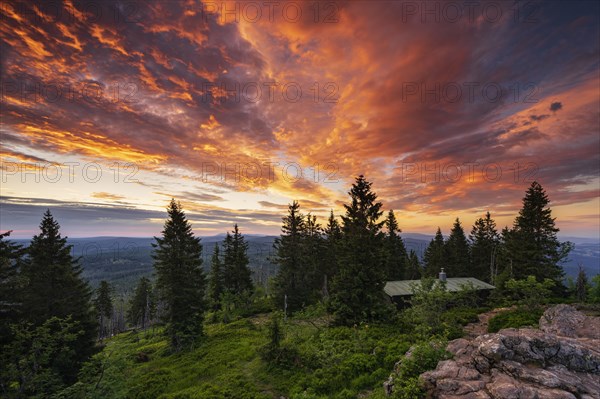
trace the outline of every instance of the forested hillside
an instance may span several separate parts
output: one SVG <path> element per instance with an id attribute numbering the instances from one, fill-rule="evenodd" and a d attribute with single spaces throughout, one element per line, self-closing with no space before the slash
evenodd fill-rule
<path id="1" fill-rule="evenodd" d="M 151 243 L 153 238 L 119 237 L 91 237 L 89 238 L 69 238 L 68 243 L 73 246 L 72 252 L 75 257 L 80 257 L 83 270 L 83 277 L 89 281 L 92 287 L 97 287 L 102 280 L 108 281 L 118 293 L 127 293 L 131 291 L 140 277 L 152 277 L 153 268 L 151 254 L 152 250 Z M 261 236 L 247 235 L 249 266 L 259 284 L 265 285 L 268 279 L 277 273 L 277 265 L 269 259 L 274 255 L 273 246 L 276 236 Z M 600 243 L 590 239 L 583 239 L 576 237 L 568 237 L 575 245 L 563 266 L 567 277 L 576 278 L 580 265 L 588 275 L 600 274 Z M 402 233 L 402 237 L 408 252 L 414 251 L 421 261 L 432 236 L 420 234 Z M 202 241 L 207 247 L 223 241 L 224 235 L 202 237 Z M 25 246 L 29 245 L 29 240 L 21 239 L 14 239 L 15 243 Z M 208 270 L 209 253 L 203 254 L 205 268 Z"/>

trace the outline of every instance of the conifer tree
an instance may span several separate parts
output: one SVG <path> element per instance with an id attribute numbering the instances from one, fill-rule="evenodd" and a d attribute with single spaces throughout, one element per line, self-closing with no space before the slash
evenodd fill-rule
<path id="1" fill-rule="evenodd" d="M 11 370 L 10 364 L 23 358 L 23 354 L 16 350 L 14 343 L 16 336 L 14 327 L 21 317 L 23 311 L 20 294 L 23 285 L 23 281 L 19 274 L 19 269 L 24 250 L 21 246 L 5 239 L 10 236 L 11 230 L 0 234 L 0 365 L 0 395 L 5 395 L 8 397 L 9 386 L 16 379 Z"/>
<path id="2" fill-rule="evenodd" d="M 337 272 L 338 255 L 339 247 L 341 241 L 342 235 L 341 227 L 332 210 L 331 211 L 327 224 L 323 232 L 325 236 L 324 250 L 322 266 L 324 275 L 323 276 L 322 295 L 325 299 L 329 297 L 329 287 L 333 278 Z"/>
<path id="3" fill-rule="evenodd" d="M 13 322 L 17 321 L 22 310 L 22 305 L 20 295 L 23 283 L 22 279 L 19 275 L 19 269 L 25 250 L 19 245 L 5 239 L 10 236 L 11 230 L 0 234 L 0 317 L 3 321 L 0 324 L 0 346 L 7 343 L 11 334 L 9 325 Z"/>
<path id="4" fill-rule="evenodd" d="M 411 250 L 409 254 L 406 271 L 403 279 L 406 280 L 417 280 L 421 278 L 422 274 L 422 268 L 418 257 L 415 251 Z"/>
<path id="5" fill-rule="evenodd" d="M 67 244 L 67 237 L 61 237 L 59 224 L 55 220 L 48 209 L 44 215 L 40 225 L 40 233 L 32 238 L 31 243 L 27 250 L 27 257 L 22 266 L 22 276 L 26 282 L 23 291 L 23 308 L 28 310 L 23 315 L 23 319 L 31 323 L 34 327 L 40 327 L 49 319 L 63 320 L 69 318 L 72 322 L 77 324 L 81 333 L 69 344 L 76 356 L 61 365 L 58 371 L 65 383 L 75 382 L 79 370 L 82 364 L 96 350 L 95 342 L 97 335 L 97 323 L 92 304 L 92 292 L 86 281 L 81 277 L 82 269 L 76 260 L 71 256 L 72 246 Z"/>
<path id="6" fill-rule="evenodd" d="M 562 282 L 564 274 L 561 264 L 566 258 L 572 247 L 570 242 L 562 243 L 558 241 L 557 234 L 559 230 L 555 225 L 555 220 L 552 216 L 551 210 L 548 206 L 550 201 L 545 191 L 538 182 L 533 182 L 527 191 L 523 200 L 523 205 L 516 218 L 513 227 L 504 237 L 505 244 L 504 257 L 505 267 L 510 267 L 513 277 L 517 279 L 523 279 L 530 275 L 535 276 L 539 282 L 547 278 L 553 280 L 557 287 L 563 287 Z"/>
<path id="7" fill-rule="evenodd" d="M 470 235 L 471 249 L 471 276 L 487 282 L 492 282 L 496 275 L 496 256 L 498 249 L 500 239 L 496 229 L 496 225 L 489 212 L 487 212 L 484 218 L 477 219 L 474 224 Z"/>
<path id="8" fill-rule="evenodd" d="M 444 267 L 449 277 L 471 277 L 470 267 L 470 248 L 464 231 L 459 219 L 456 218 L 450 234 L 444 245 L 445 246 L 446 260 Z"/>
<path id="9" fill-rule="evenodd" d="M 155 249 L 153 256 L 157 287 L 164 304 L 164 318 L 167 323 L 166 332 L 170 340 L 171 347 L 175 352 L 193 346 L 203 332 L 202 326 L 205 309 L 204 299 L 206 282 L 202 266 L 202 246 L 199 238 L 195 237 L 180 204 L 172 200 L 167 209 L 168 217 L 163 229 L 161 238 L 155 237 L 156 243 L 152 244 Z"/>
<path id="10" fill-rule="evenodd" d="M 113 313 L 113 309 L 112 290 L 108 282 L 104 280 L 102 280 L 98 289 L 97 290 L 94 302 L 99 321 L 99 338 L 102 339 L 109 335 L 110 327 L 110 323 Z"/>
<path id="11" fill-rule="evenodd" d="M 247 253 L 248 245 L 243 236 L 240 232 L 237 224 L 234 224 L 233 234 L 227 233 L 224 243 L 224 257 L 223 261 L 224 279 L 224 290 L 234 295 L 248 297 L 253 293 L 253 284 L 251 276 L 251 271 L 248 266 L 249 260 Z"/>
<path id="12" fill-rule="evenodd" d="M 583 267 L 579 266 L 579 270 L 576 282 L 575 292 L 577 301 L 581 302 L 585 302 L 587 298 L 587 293 L 589 288 L 587 276 Z"/>
<path id="13" fill-rule="evenodd" d="M 423 275 L 426 277 L 436 277 L 442 268 L 446 267 L 445 263 L 446 261 L 446 255 L 445 251 L 444 238 L 439 227 L 438 228 L 435 236 L 432 240 L 426 250 L 424 256 L 424 268 Z"/>
<path id="14" fill-rule="evenodd" d="M 211 260 L 211 269 L 209 277 L 208 296 L 212 308 L 215 312 L 221 308 L 221 297 L 224 292 L 224 288 L 225 284 L 223 266 L 218 243 L 216 242 Z"/>
<path id="15" fill-rule="evenodd" d="M 401 231 L 394 213 L 391 209 L 385 221 L 386 232 L 385 241 L 386 270 L 387 280 L 399 280 L 403 279 L 407 265 L 408 259 L 408 255 L 403 241 L 399 234 Z"/>
<path id="16" fill-rule="evenodd" d="M 327 272 L 323 265 L 323 256 L 325 249 L 325 243 L 323 235 L 323 230 L 321 226 L 317 221 L 316 216 L 309 213 L 306 217 L 306 229 L 302 244 L 303 250 L 303 255 L 306 272 L 306 285 L 309 292 L 309 300 L 307 304 L 315 302 L 317 299 L 319 291 L 322 292 L 323 284 Z"/>
<path id="17" fill-rule="evenodd" d="M 153 294 L 152 285 L 149 279 L 145 277 L 141 277 L 136 286 L 133 297 L 131 299 L 129 309 L 127 316 L 129 322 L 135 326 L 139 326 L 143 329 L 148 327 L 156 311 L 156 302 Z"/>
<path id="18" fill-rule="evenodd" d="M 349 192 L 350 198 L 350 203 L 344 205 L 346 212 L 342 217 L 343 223 L 343 234 L 338 265 L 339 271 L 333 282 L 330 306 L 334 313 L 335 321 L 339 324 L 350 325 L 364 321 L 380 319 L 386 316 L 385 300 L 383 290 L 386 274 L 384 266 L 383 234 L 381 230 L 384 222 L 380 221 L 382 204 L 377 201 L 377 194 L 371 190 L 371 184 L 362 175 L 357 177 Z"/>
<path id="19" fill-rule="evenodd" d="M 296 200 L 288 206 L 288 214 L 282 220 L 282 232 L 280 237 L 276 238 L 274 244 L 275 253 L 274 262 L 280 267 L 274 281 L 274 298 L 276 307 L 280 309 L 284 307 L 284 303 L 287 299 L 287 309 L 291 312 L 299 310 L 309 302 L 311 294 L 309 284 L 307 277 L 308 271 L 306 267 L 305 260 L 304 240 L 306 236 L 306 218 L 300 211 L 300 205 Z"/>

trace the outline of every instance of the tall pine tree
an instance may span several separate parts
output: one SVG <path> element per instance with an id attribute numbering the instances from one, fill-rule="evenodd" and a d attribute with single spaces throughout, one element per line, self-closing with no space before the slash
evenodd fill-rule
<path id="1" fill-rule="evenodd" d="M 151 281 L 145 277 L 141 277 L 135 289 L 134 294 L 130 301 L 127 317 L 130 323 L 143 329 L 147 328 L 150 324 L 153 317 L 156 311 L 156 301 L 153 294 Z"/>
<path id="2" fill-rule="evenodd" d="M 324 251 L 323 256 L 322 267 L 324 275 L 323 276 L 322 295 L 325 299 L 329 297 L 329 289 L 333 276 L 337 275 L 338 257 L 339 248 L 342 236 L 342 232 L 341 227 L 332 210 L 331 210 L 326 227 L 323 232 L 325 236 Z"/>
<path id="3" fill-rule="evenodd" d="M 253 291 L 253 284 L 251 276 L 251 271 L 248 266 L 249 260 L 247 253 L 248 245 L 243 236 L 240 232 L 237 224 L 234 224 L 233 234 L 227 233 L 224 243 L 224 257 L 223 261 L 224 279 L 224 287 L 225 291 L 238 296 L 249 297 Z"/>
<path id="4" fill-rule="evenodd" d="M 104 280 L 102 280 L 99 287 L 96 292 L 96 296 L 94 302 L 99 322 L 99 338 L 102 339 L 110 335 L 110 324 L 113 313 L 113 309 L 112 290 L 108 282 Z"/>
<path id="5" fill-rule="evenodd" d="M 380 221 L 382 204 L 378 202 L 376 193 L 372 191 L 370 183 L 361 174 L 349 190 L 350 203 L 344 205 L 346 212 L 342 217 L 343 223 L 343 235 L 338 263 L 339 273 L 334 277 L 330 306 L 334 314 L 336 323 L 350 325 L 364 321 L 380 319 L 384 317 L 386 312 L 383 288 L 385 283 L 386 273 L 385 269 L 383 243 L 384 235 L 381 231 L 384 221 Z"/>
<path id="6" fill-rule="evenodd" d="M 555 220 L 552 216 L 551 210 L 548 206 L 550 201 L 545 191 L 538 182 L 533 182 L 527 191 L 523 200 L 523 206 L 515 220 L 513 227 L 505 236 L 505 247 L 504 255 L 505 267 L 510 267 L 513 278 L 522 279 L 530 275 L 536 276 L 538 281 L 542 281 L 546 278 L 553 279 L 558 287 L 562 287 L 562 281 L 564 274 L 561 264 L 566 258 L 572 247 L 570 242 L 562 243 L 557 238 L 558 229 L 555 225 Z"/>
<path id="7" fill-rule="evenodd" d="M 409 254 L 407 265 L 403 279 L 406 280 L 416 280 L 421 278 L 423 270 L 422 269 L 421 264 L 418 257 L 416 252 L 412 249 Z"/>
<path id="8" fill-rule="evenodd" d="M 311 294 L 310 296 L 309 303 L 315 302 L 322 293 L 323 283 L 327 275 L 327 271 L 323 264 L 323 255 L 325 251 L 325 241 L 323 235 L 323 230 L 321 226 L 317 221 L 316 216 L 309 213 L 306 218 L 306 233 L 302 243 L 303 247 L 304 259 L 306 272 L 307 286 Z"/>
<path id="9" fill-rule="evenodd" d="M 424 269 L 423 274 L 427 277 L 436 277 L 442 268 L 446 267 L 446 255 L 444 242 L 444 238 L 439 227 L 438 228 L 436 234 L 426 249 L 424 256 Z"/>
<path id="10" fill-rule="evenodd" d="M 225 277 L 218 243 L 216 242 L 211 260 L 211 268 L 208 285 L 208 298 L 212 308 L 215 312 L 221 308 L 221 298 L 224 291 L 225 282 L 224 279 Z"/>
<path id="11" fill-rule="evenodd" d="M 487 282 L 493 282 L 497 273 L 496 266 L 496 257 L 500 240 L 499 235 L 496 229 L 496 225 L 489 212 L 487 212 L 484 218 L 477 219 L 474 224 L 470 235 L 471 249 L 471 276 Z"/>
<path id="12" fill-rule="evenodd" d="M 92 303 L 92 291 L 86 281 L 81 277 L 82 269 L 76 260 L 71 256 L 72 246 L 67 244 L 67 237 L 61 237 L 59 224 L 54 219 L 51 213 L 48 209 L 44 215 L 40 225 L 40 233 L 32 238 L 31 243 L 27 250 L 27 257 L 22 266 L 22 276 L 26 282 L 23 291 L 23 309 L 28 309 L 23 318 L 37 327 L 42 326 L 48 319 L 64 320 L 68 318 L 77 325 L 81 332 L 75 340 L 69 344 L 76 355 L 67 362 L 63 363 L 58 372 L 66 383 L 74 382 L 81 365 L 96 349 L 95 341 L 97 336 L 97 322 Z"/>
<path id="13" fill-rule="evenodd" d="M 386 232 L 385 241 L 386 273 L 386 280 L 400 280 L 404 278 L 406 268 L 408 261 L 408 255 L 403 241 L 399 234 L 401 231 L 394 213 L 391 209 L 385 221 Z"/>
<path id="14" fill-rule="evenodd" d="M 19 245 L 5 239 L 10 236 L 11 230 L 4 233 L 0 234 L 0 319 L 3 321 L 0 324 L 0 346 L 7 343 L 10 339 L 11 333 L 10 328 L 10 324 L 18 320 L 22 310 L 22 305 L 20 295 L 23 283 L 22 279 L 19 275 L 19 269 L 25 250 Z"/>
<path id="15" fill-rule="evenodd" d="M 205 308 L 204 300 L 206 281 L 202 266 L 202 246 L 199 238 L 195 237 L 180 204 L 172 200 L 167 208 L 168 218 L 165 223 L 161 238 L 155 237 L 156 243 L 152 244 L 155 249 L 153 256 L 156 275 L 156 283 L 165 306 L 164 313 L 164 318 L 167 323 L 166 332 L 170 340 L 171 348 L 176 351 L 192 347 L 203 333 L 202 327 Z"/>
<path id="16" fill-rule="evenodd" d="M 444 245 L 445 247 L 446 259 L 445 270 L 448 276 L 453 277 L 471 277 L 470 267 L 470 248 L 463 228 L 458 218 L 456 218 L 448 238 Z"/>
<path id="17" fill-rule="evenodd" d="M 305 259 L 304 241 L 307 233 L 306 218 L 300 211 L 300 205 L 296 200 L 288 208 L 288 213 L 282 220 L 282 234 L 274 241 L 275 256 L 273 260 L 278 265 L 279 269 L 274 281 L 274 298 L 276 307 L 282 309 L 287 302 L 287 309 L 291 312 L 299 310 L 310 302 L 312 295 L 308 271 Z"/>

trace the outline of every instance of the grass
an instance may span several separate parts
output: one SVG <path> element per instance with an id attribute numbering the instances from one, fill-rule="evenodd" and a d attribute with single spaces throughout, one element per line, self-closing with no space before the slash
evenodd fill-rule
<path id="1" fill-rule="evenodd" d="M 355 398 L 359 395 L 373 399 L 383 397 L 382 384 L 392 370 L 394 365 L 415 341 L 409 335 L 400 333 L 397 326 L 362 325 L 354 327 L 326 327 L 326 320 L 291 318 L 282 326 L 286 336 L 281 345 L 290 349 L 288 362 L 282 365 L 269 364 L 260 357 L 260 350 L 267 342 L 267 329 L 266 316 L 240 319 L 228 324 L 206 324 L 203 341 L 192 351 L 170 354 L 167 341 L 158 329 L 154 332 L 128 332 L 108 340 L 105 347 L 83 371 L 79 382 L 56 398 L 117 399 L 219 399 L 223 398 L 242 399 L 261 399 L 285 397 L 292 399 Z"/>

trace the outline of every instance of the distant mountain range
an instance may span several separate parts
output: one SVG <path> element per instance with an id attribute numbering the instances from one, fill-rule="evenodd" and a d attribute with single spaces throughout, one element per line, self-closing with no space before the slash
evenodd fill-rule
<path id="1" fill-rule="evenodd" d="M 91 237 L 87 238 L 69 238 L 69 242 L 73 247 L 73 256 L 80 258 L 84 270 L 83 276 L 88 279 L 93 287 L 97 286 L 101 280 L 107 280 L 116 287 L 117 291 L 125 293 L 130 291 L 140 277 L 152 275 L 152 244 L 155 240 L 151 237 Z M 569 257 L 569 261 L 562 265 L 568 277 L 576 277 L 579 265 L 583 266 L 589 278 L 600 273 L 600 241 L 594 239 L 575 237 L 560 237 L 561 240 L 574 242 L 575 246 Z M 269 260 L 274 255 L 273 248 L 273 243 L 276 236 L 244 234 L 249 246 L 248 254 L 250 259 L 250 267 L 254 271 L 257 281 L 265 283 L 269 277 L 275 275 L 278 267 Z M 426 248 L 433 236 L 416 233 L 401 233 L 408 251 L 413 250 L 422 258 Z M 204 266 L 208 270 L 214 245 L 223 241 L 225 234 L 202 237 Z M 25 246 L 29 245 L 29 240 L 21 239 L 12 240 Z"/>

